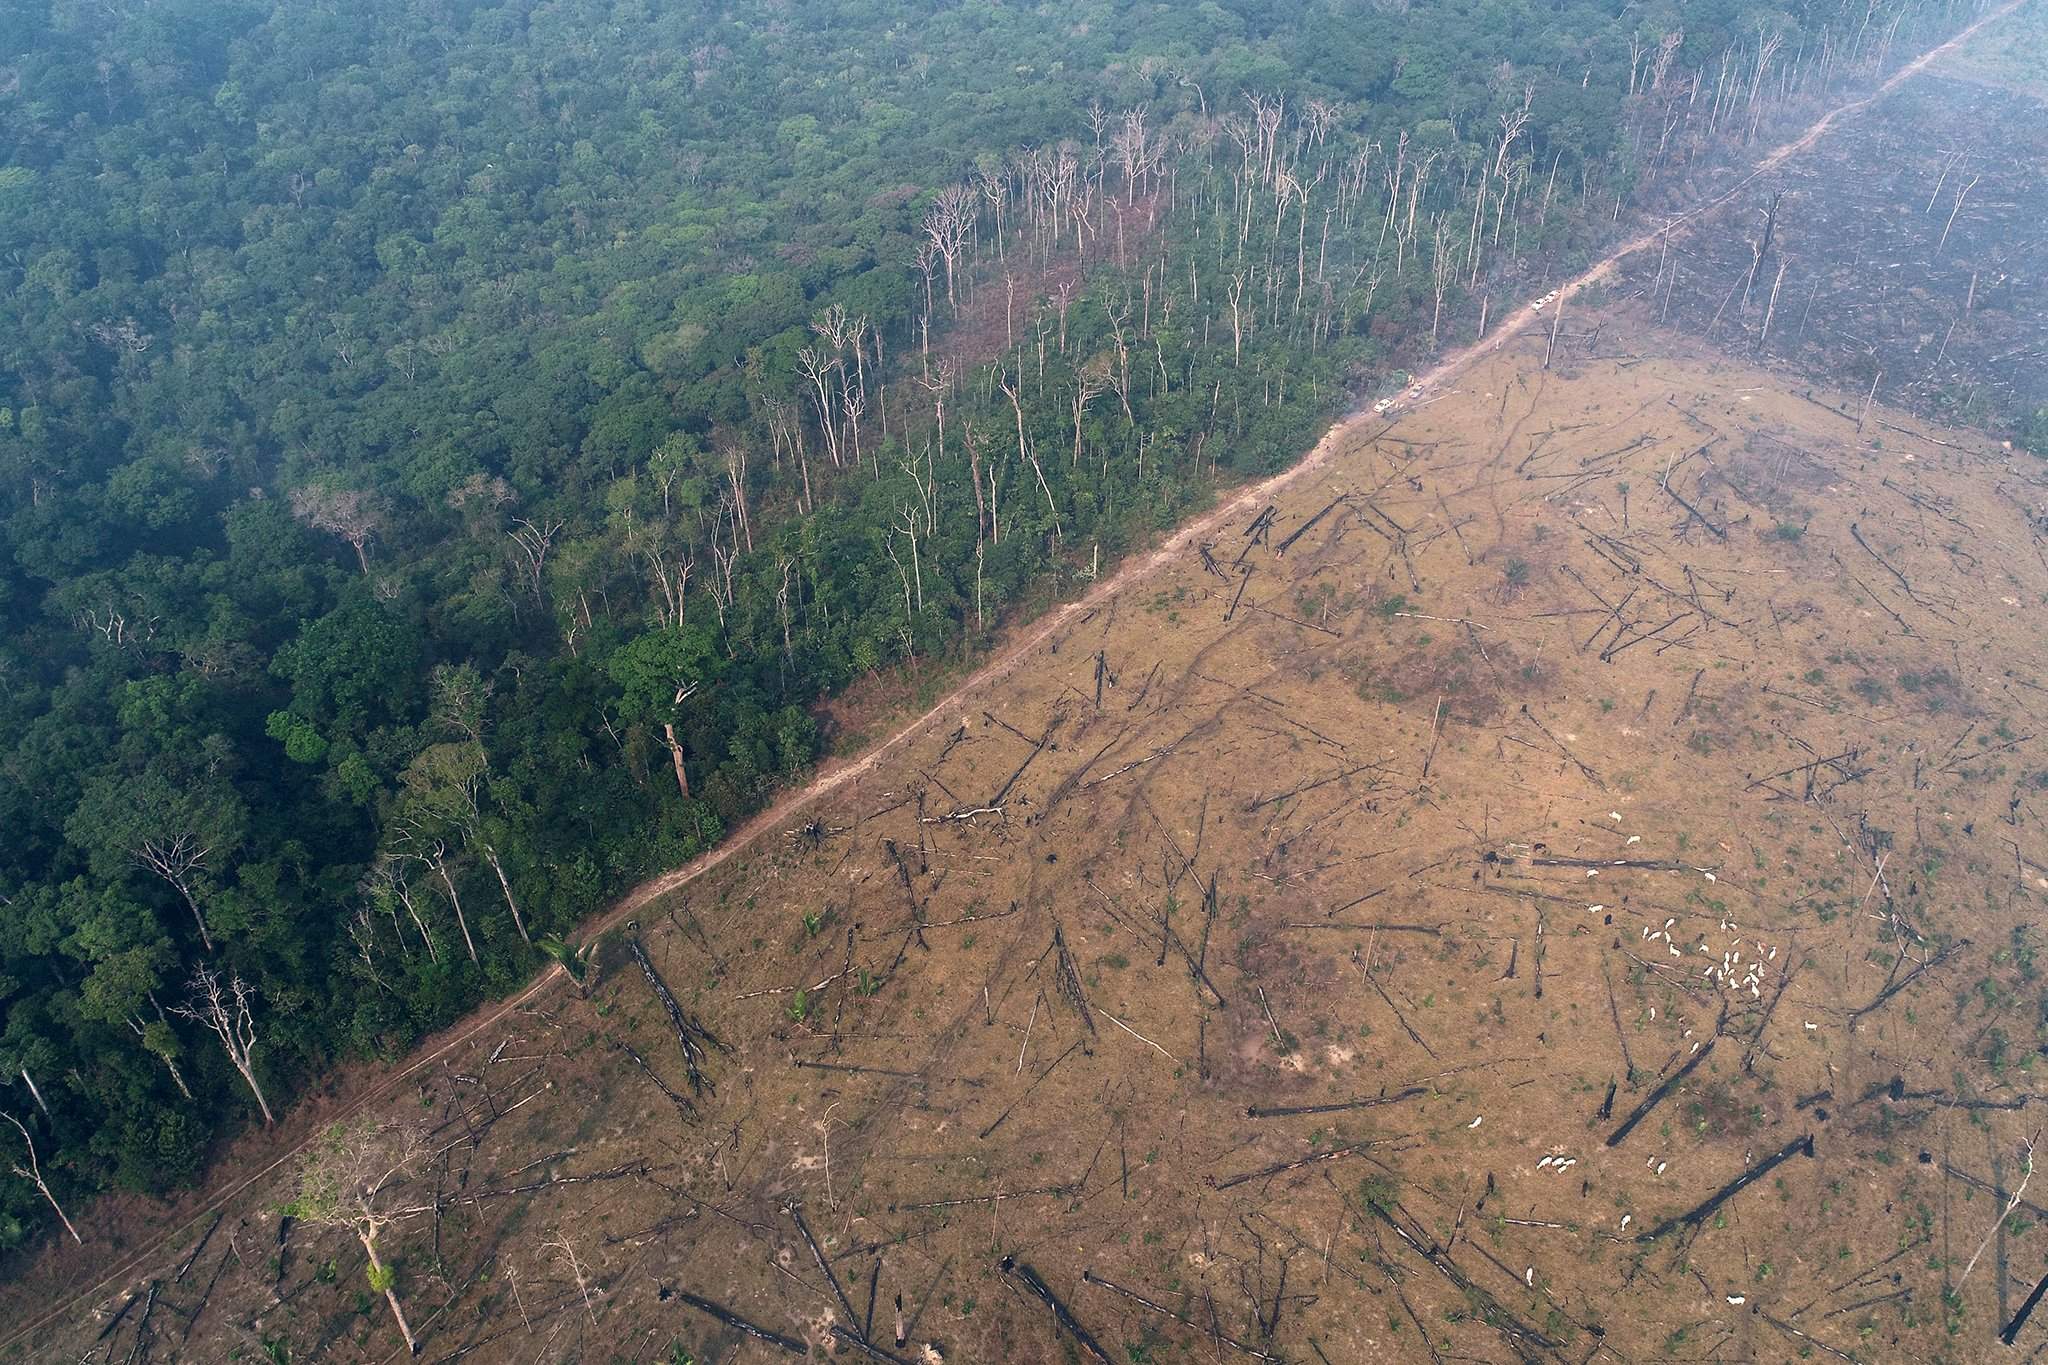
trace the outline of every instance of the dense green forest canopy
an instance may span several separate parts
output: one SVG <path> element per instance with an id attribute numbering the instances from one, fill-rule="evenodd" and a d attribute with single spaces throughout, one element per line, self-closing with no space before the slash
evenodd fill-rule
<path id="1" fill-rule="evenodd" d="M 1405 347 L 1442 342 L 1609 227 L 1633 185 L 1760 103 L 1824 91 L 1950 21 L 1940 5 L 1286 0 L 1064 4 L 595 0 L 12 0 L 0 14 L 0 1106 L 26 1121 L 59 1197 L 110 1184 L 153 1190 L 194 1178 L 212 1144 L 343 1057 L 383 1056 L 534 970 L 543 948 L 626 884 L 702 850 L 819 756 L 818 702 L 860 677 L 966 647 L 1044 584 L 1085 574 L 1232 479 L 1282 465 Z M 0 1241 L 20 1241 L 48 1215 L 33 1188 L 0 1190 Z"/>

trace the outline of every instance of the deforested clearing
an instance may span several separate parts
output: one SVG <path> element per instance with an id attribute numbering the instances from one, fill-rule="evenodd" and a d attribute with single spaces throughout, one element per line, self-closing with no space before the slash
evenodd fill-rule
<path id="1" fill-rule="evenodd" d="M 1855 396 L 1804 391 L 1649 325 L 1637 305 L 1585 316 L 1546 372 L 1543 335 L 1516 341 L 1414 413 L 1352 425 L 1325 471 L 1069 626 L 840 792 L 599 944 L 588 999 L 558 988 L 461 1048 L 382 1116 L 425 1128 L 430 1156 L 393 1196 L 429 1354 L 550 1349 L 596 1360 L 635 1340 L 719 1360 L 752 1327 L 824 1348 L 838 1328 L 907 1358 L 1060 1360 L 1074 1338 L 1032 1284 L 1116 1358 L 1577 1358 L 1604 1341 L 1626 1354 L 1899 1357 L 2011 1314 L 2033 1272 L 2031 1203 L 1998 1213 L 2028 1174 L 2040 898 L 2048 892 L 2048 848 L 2038 832 L 2040 638 L 2023 623 L 2048 595 L 2038 470 L 1990 442 L 1877 407 L 1859 427 Z M 325 1358 L 383 1358 L 377 1317 L 351 1309 L 362 1251 L 347 1235 L 279 1225 L 272 1191 L 238 1204 L 179 1292 L 219 1276 L 194 1341 L 277 1337 Z M 119 1300 L 62 1334 L 88 1344 Z"/>

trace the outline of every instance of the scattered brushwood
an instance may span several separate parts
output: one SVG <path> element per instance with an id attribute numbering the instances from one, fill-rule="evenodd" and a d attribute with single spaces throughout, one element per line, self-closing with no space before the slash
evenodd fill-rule
<path id="1" fill-rule="evenodd" d="M 1709 1039 L 1701 1048 L 1639 1104 L 1605 1141 L 1605 1145 L 1611 1148 L 1620 1144 L 1636 1126 L 1684 1080 L 1713 1050 L 1717 1039 Z"/>
<path id="2" fill-rule="evenodd" d="M 1754 1164 L 1694 1208 L 1683 1214 L 1668 1219 L 1636 1237 L 1639 1243 L 1653 1242 L 1682 1227 L 1699 1228 L 1728 1200 L 1752 1183 L 1768 1174 L 1785 1161 L 1796 1155 L 1814 1156 L 1814 1138 L 1811 1132 L 1788 1143 L 1777 1152 Z"/>
<path id="3" fill-rule="evenodd" d="M 773 1331 L 748 1320 L 710 1300 L 679 1288 L 672 1292 L 688 1305 L 712 1317 L 724 1325 L 755 1339 L 777 1347 L 793 1355 L 804 1356 L 809 1355 L 809 1347 L 806 1343 Z"/>
<path id="4" fill-rule="evenodd" d="M 1375 1147 L 1386 1145 L 1392 1139 L 1381 1139 L 1341 1145 L 1320 1150 L 1303 1157 L 1286 1161 L 1212 1181 L 1211 1187 L 1219 1191 L 1312 1165 L 1345 1159 L 1362 1154 Z"/>
<path id="5" fill-rule="evenodd" d="M 1047 1306 L 1059 1327 L 1072 1337 L 1078 1345 L 1102 1365 L 1114 1365 L 1112 1358 L 1028 1264 L 1006 1255 L 999 1265 L 1002 1274 L 1018 1283 Z"/>
<path id="6" fill-rule="evenodd" d="M 1076 962 L 1065 940 L 1062 927 L 1056 922 L 1051 946 L 1055 954 L 1055 979 L 1059 993 L 1076 1013 L 1091 1037 L 1096 1036 L 1097 1032 Z"/>
<path id="7" fill-rule="evenodd" d="M 1220 1331 L 1204 1328 L 1194 1320 L 1129 1290 L 1093 1274 L 1092 1270 L 1084 1270 L 1082 1278 L 1084 1283 L 1104 1289 L 1193 1329 L 1210 1335 L 1215 1340 L 1255 1359 L 1277 1365 L 1284 1365 L 1284 1358 L 1239 1341 Z"/>
<path id="8" fill-rule="evenodd" d="M 1248 1106 L 1245 1112 L 1248 1118 L 1267 1118 L 1327 1114 L 1397 1104 L 1429 1093 L 1425 1087 L 1411 1086 L 1390 1095 L 1383 1093 L 1379 1096 L 1322 1104 L 1291 1106 Z"/>
<path id="9" fill-rule="evenodd" d="M 695 1120 L 699 1114 L 693 1102 L 670 1086 L 634 1048 L 622 1040 L 615 1040 L 614 1045 L 634 1063 L 675 1107 L 686 1122 Z"/>
<path id="10" fill-rule="evenodd" d="M 1384 1222 L 1402 1243 L 1440 1272 L 1468 1299 L 1477 1318 L 1503 1335 L 1517 1355 L 1526 1357 L 1532 1348 L 1553 1352 L 1562 1344 L 1516 1316 L 1486 1290 L 1468 1277 L 1431 1232 L 1396 1202 L 1367 1199 L 1364 1208 Z"/>
<path id="11" fill-rule="evenodd" d="M 231 1241 L 230 1245 L 221 1255 L 200 1297 L 186 1315 L 186 1324 L 180 1341 L 189 1341 L 193 1330 L 209 1303 L 228 1261 L 232 1258 L 240 1262 L 239 1253 Z"/>
<path id="12" fill-rule="evenodd" d="M 1333 499 L 1275 545 L 1272 550 L 1276 557 L 1283 557 L 1292 546 L 1304 535 L 1318 524 L 1331 512 L 1350 501 L 1351 494 L 1343 494 Z"/>
<path id="13" fill-rule="evenodd" d="M 1083 1041 L 1077 1040 L 1058 1056 L 1044 1071 L 1040 1073 L 1019 1097 L 977 1135 L 980 1139 L 986 1139 L 1005 1122 L 1020 1104 L 1072 1054 L 1083 1047 Z"/>
<path id="14" fill-rule="evenodd" d="M 1953 942 L 1930 958 L 1919 963 L 1910 971 L 1883 989 L 1867 1004 L 1851 1012 L 1848 1022 L 1852 1028 L 1864 1017 L 1878 1010 L 1926 972 L 1943 964 L 1970 944 L 1967 938 Z"/>
<path id="15" fill-rule="evenodd" d="M 1756 1054 L 1763 1048 L 1764 1034 L 1779 1003 L 1783 997 L 1794 972 L 1789 968 L 1780 972 L 1777 986 L 1752 1033 L 1743 1055 L 1742 1067 L 1745 1072 L 1751 1072 Z"/>
<path id="16" fill-rule="evenodd" d="M 1001 809 L 1008 794 L 1025 772 L 1047 748 L 1062 719 L 1060 712 L 1056 707 L 1041 736 L 1035 741 L 1000 721 L 987 711 L 983 712 L 987 719 L 1000 725 L 1032 744 L 1032 748 L 1023 760 L 998 789 L 994 795 L 982 803 L 981 810 L 996 811 Z"/>
<path id="17" fill-rule="evenodd" d="M 629 933 L 628 946 L 647 981 L 668 1015 L 684 1056 L 688 1078 L 695 1093 L 703 1093 L 714 1088 L 702 1070 L 712 1051 L 731 1052 L 730 1048 L 682 1009 L 649 958 L 639 937 L 637 920 L 626 925 Z"/>
<path id="18" fill-rule="evenodd" d="M 1082 1191 L 1079 1181 L 1017 1190 L 1006 1190 L 996 1193 L 888 1205 L 889 1213 L 937 1210 L 985 1204 L 994 1204 L 1026 1198 L 1045 1197 L 1059 1199 L 1071 1198 Z"/>
<path id="19" fill-rule="evenodd" d="M 1786 799 L 1807 802 L 1826 795 L 1837 787 L 1860 780 L 1870 774 L 1872 768 L 1857 765 L 1862 752 L 1860 747 L 1852 747 L 1841 752 L 1780 770 L 1751 780 L 1744 791 L 1751 791 L 1761 788 L 1771 791 L 1775 799 Z M 1797 794 L 1774 784 L 1788 778 L 1802 779 L 1803 790 Z M 1822 787 L 1822 769 L 1830 770 L 1834 780 Z"/>
<path id="20" fill-rule="evenodd" d="M 1592 768 L 1580 760 L 1572 750 L 1533 713 L 1527 703 L 1522 703 L 1518 712 L 1540 731 L 1580 773 L 1584 778 L 1595 786 L 1605 790 L 1606 785 Z"/>
<path id="21" fill-rule="evenodd" d="M 140 1319 L 137 1325 L 133 1347 L 127 1359 L 130 1365 L 146 1360 L 154 1340 L 151 1326 L 154 1313 L 158 1304 L 162 1281 L 153 1279 L 149 1284 Z"/>

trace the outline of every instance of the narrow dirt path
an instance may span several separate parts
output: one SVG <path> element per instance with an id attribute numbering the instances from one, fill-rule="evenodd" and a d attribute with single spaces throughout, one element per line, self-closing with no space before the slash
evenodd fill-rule
<path id="1" fill-rule="evenodd" d="M 805 787 L 792 791 L 730 833 L 720 845 L 689 863 L 642 884 L 581 928 L 586 938 L 625 922 L 651 902 L 703 876 L 752 846 L 760 836 L 843 787 L 856 783 L 894 750 L 955 714 L 965 700 L 1000 681 L 1071 623 L 1185 554 L 1189 548 L 1269 501 L 1275 492 L 1321 471 L 1360 433 L 1382 434 L 1398 421 L 1399 407 L 1388 417 L 1365 412 L 1340 419 L 1302 460 L 1268 479 L 1244 488 L 1203 516 L 1185 524 L 1149 554 L 1131 561 L 1080 598 L 1053 609 L 930 708 L 857 759 L 827 766 Z M 1868 107 L 2028 0 L 2009 0 L 1944 43 L 1912 60 L 1868 95 L 1832 108 L 1794 140 L 1775 148 L 1733 187 L 1685 214 L 1623 243 L 1558 291 L 1558 305 L 1608 276 L 1621 261 L 1656 244 L 1683 224 L 1722 205 L 1758 178 L 1814 144 L 1840 119 Z M 93 1279 L 0 1340 L 0 1352 L 12 1350 L 38 1331 L 105 1295 L 191 1233 L 215 1211 L 270 1179 L 295 1159 L 319 1131 L 316 1127 L 256 1169 L 212 1191 L 181 1220 L 94 1274 Z M 319 1128 L 346 1119 L 384 1100 L 412 1077 L 558 986 L 566 974 L 555 965 L 513 996 L 486 1007 L 427 1044 L 408 1062 L 321 1117 Z M 1446 357 L 1416 382 L 1427 393 L 1521 334 L 1535 314 L 1516 306 L 1495 333 Z"/>

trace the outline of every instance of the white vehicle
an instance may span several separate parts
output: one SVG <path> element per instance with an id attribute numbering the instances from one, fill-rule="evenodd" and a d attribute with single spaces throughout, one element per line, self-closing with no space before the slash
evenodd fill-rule
<path id="1" fill-rule="evenodd" d="M 1391 398 L 1382 398 L 1375 403 L 1373 411 L 1377 414 L 1384 414 L 1393 404 L 1394 400 Z"/>

